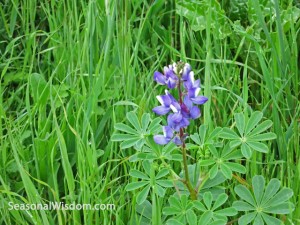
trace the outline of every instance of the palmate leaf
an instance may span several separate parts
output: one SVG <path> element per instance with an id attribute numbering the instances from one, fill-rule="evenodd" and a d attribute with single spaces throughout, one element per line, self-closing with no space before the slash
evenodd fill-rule
<path id="1" fill-rule="evenodd" d="M 168 201 L 169 202 L 169 206 L 163 208 L 163 214 L 169 216 L 173 216 L 168 220 L 167 224 L 171 224 L 171 221 L 175 221 L 175 220 L 179 221 L 184 224 L 188 223 L 189 224 L 196 224 L 197 218 L 197 217 L 193 209 L 194 205 L 192 201 L 188 199 L 187 195 L 181 195 L 180 198 L 177 196 L 171 196 Z"/>
<path id="2" fill-rule="evenodd" d="M 158 132 L 161 128 L 160 124 L 161 120 L 160 118 L 156 118 L 152 120 L 151 121 L 150 114 L 146 113 L 142 115 L 141 120 L 139 120 L 135 112 L 128 112 L 126 115 L 127 120 L 130 124 L 130 126 L 122 123 L 119 123 L 115 124 L 114 129 L 124 133 L 114 133 L 111 138 L 112 141 L 121 142 L 122 142 L 120 145 L 121 149 L 126 149 L 131 147 L 135 147 L 135 149 L 140 151 L 145 144 L 146 142 L 146 138 L 149 136 L 154 134 Z"/>
<path id="3" fill-rule="evenodd" d="M 140 189 L 142 189 L 138 192 L 136 200 L 139 205 L 144 203 L 148 196 L 151 188 L 158 196 L 163 197 L 164 197 L 167 188 L 173 187 L 173 183 L 171 180 L 163 179 L 169 174 L 169 170 L 165 168 L 161 169 L 155 176 L 155 174 L 151 175 L 151 170 L 153 170 L 153 167 L 150 161 L 146 160 L 144 161 L 143 161 L 142 165 L 144 169 L 145 173 L 142 172 L 134 169 L 130 170 L 129 175 L 137 179 L 141 179 L 139 181 L 135 181 L 130 183 L 126 185 L 125 190 L 128 191 L 134 191 Z"/>
<path id="4" fill-rule="evenodd" d="M 250 119 L 241 113 L 237 113 L 234 115 L 236 127 L 237 127 L 238 133 L 231 129 L 227 128 L 223 128 L 223 129 L 219 136 L 225 139 L 229 139 L 232 147 L 237 146 L 241 146 L 241 151 L 244 157 L 250 158 L 253 150 L 264 153 L 268 153 L 268 146 L 260 142 L 276 139 L 276 135 L 272 132 L 262 133 L 272 126 L 272 121 L 268 120 L 263 122 L 259 124 L 263 116 L 262 112 L 256 111 L 251 114 Z"/>
<path id="5" fill-rule="evenodd" d="M 198 133 L 193 133 L 195 134 L 190 135 L 190 139 L 195 143 L 187 143 L 186 145 L 187 149 L 192 150 L 196 150 L 197 152 L 197 157 L 201 160 L 205 159 L 210 158 L 210 152 L 208 149 L 210 145 L 219 146 L 223 143 L 217 142 L 218 134 L 222 131 L 222 127 L 216 127 L 212 132 L 208 132 L 207 127 L 206 125 L 201 125 L 199 128 Z"/>
<path id="6" fill-rule="evenodd" d="M 194 204 L 195 208 L 199 210 L 199 211 L 203 213 L 198 222 L 198 224 L 204 224 L 203 222 L 207 222 L 205 224 L 226 224 L 228 215 L 229 216 L 233 216 L 237 214 L 237 210 L 235 208 L 231 207 L 227 208 L 219 209 L 226 201 L 228 197 L 225 193 L 219 194 L 217 198 L 213 203 L 213 196 L 211 192 L 206 192 L 203 197 L 203 203 L 199 201 L 195 201 Z"/>
<path id="7" fill-rule="evenodd" d="M 253 221 L 254 224 L 266 224 L 268 225 L 279 224 L 282 222 L 275 217 L 271 215 L 278 214 L 287 214 L 291 213 L 294 209 L 294 205 L 289 201 L 293 194 L 292 190 L 288 188 L 284 188 L 280 190 L 280 181 L 277 179 L 271 179 L 266 188 L 265 187 L 265 181 L 264 177 L 260 176 L 254 176 L 252 182 L 253 192 L 252 192 L 242 185 L 238 185 L 234 189 L 236 193 L 242 200 L 236 201 L 233 203 L 233 207 L 239 211 L 250 212 L 242 216 L 239 220 L 239 224 L 242 225 L 251 223 Z"/>
<path id="8" fill-rule="evenodd" d="M 212 159 L 204 160 L 200 161 L 199 164 L 201 166 L 207 166 L 211 167 L 209 171 L 209 176 L 212 180 L 217 174 L 219 170 L 227 179 L 231 179 L 232 177 L 232 172 L 244 173 L 246 172 L 246 168 L 242 165 L 236 162 L 234 162 L 231 160 L 241 159 L 242 155 L 239 150 L 237 150 L 229 144 L 228 144 L 223 147 L 221 151 L 219 151 L 212 145 L 209 146 L 209 150 L 210 150 L 213 156 Z"/>

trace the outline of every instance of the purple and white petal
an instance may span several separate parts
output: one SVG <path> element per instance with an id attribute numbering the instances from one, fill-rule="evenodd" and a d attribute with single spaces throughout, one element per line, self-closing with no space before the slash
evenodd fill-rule
<path id="1" fill-rule="evenodd" d="M 155 81 L 159 84 L 164 85 L 166 84 L 166 77 L 161 73 L 157 71 L 155 72 L 154 73 L 154 77 L 153 77 Z"/>
<path id="2" fill-rule="evenodd" d="M 166 82 L 168 87 L 168 88 L 173 89 L 176 87 L 177 83 L 177 81 L 176 80 L 172 78 L 168 78 Z"/>
<path id="3" fill-rule="evenodd" d="M 158 95 L 160 96 L 156 96 L 157 100 L 161 103 L 162 106 L 169 107 L 172 102 L 169 96 L 167 95 Z"/>
<path id="4" fill-rule="evenodd" d="M 192 88 L 188 89 L 188 94 L 189 98 L 193 98 L 197 97 L 201 89 L 199 88 Z"/>
<path id="5" fill-rule="evenodd" d="M 183 117 L 181 121 L 179 126 L 182 128 L 186 128 L 190 123 L 188 119 L 184 117 Z"/>
<path id="6" fill-rule="evenodd" d="M 196 104 L 199 104 L 200 105 L 205 103 L 208 99 L 207 97 L 203 96 L 198 96 L 194 98 L 191 98 L 192 102 Z"/>
<path id="7" fill-rule="evenodd" d="M 162 135 L 154 135 L 154 140 L 157 144 L 164 145 L 170 142 L 170 139 L 167 138 Z"/>
<path id="8" fill-rule="evenodd" d="M 184 81 L 188 80 L 188 76 L 191 71 L 191 68 L 190 64 L 186 63 L 183 69 L 182 78 L 183 82 Z"/>
<path id="9" fill-rule="evenodd" d="M 165 90 L 166 95 L 170 98 L 172 102 L 177 102 L 177 100 L 172 96 L 168 90 Z"/>
<path id="10" fill-rule="evenodd" d="M 180 123 L 182 119 L 183 118 L 181 113 L 179 112 L 180 113 L 175 113 L 171 115 L 170 120 L 171 120 L 175 123 Z"/>
<path id="11" fill-rule="evenodd" d="M 196 118 L 200 117 L 201 113 L 199 108 L 197 106 L 193 106 L 190 110 L 190 115 L 192 119 L 196 119 Z"/>
<path id="12" fill-rule="evenodd" d="M 186 95 L 184 98 L 184 101 L 183 101 L 187 108 L 190 109 L 192 108 L 193 104 L 190 98 L 188 98 L 190 97 Z"/>
<path id="13" fill-rule="evenodd" d="M 200 83 L 201 85 L 200 79 L 199 79 L 195 81 L 193 85 L 193 88 L 200 88 Z"/>
<path id="14" fill-rule="evenodd" d="M 163 115 L 167 114 L 170 110 L 170 108 L 168 107 L 162 106 L 158 106 L 154 108 L 153 107 L 152 111 L 157 114 L 159 115 Z"/>
<path id="15" fill-rule="evenodd" d="M 173 129 L 171 127 L 167 126 L 163 126 L 163 132 L 165 137 L 169 139 L 171 139 L 173 136 Z"/>
<path id="16" fill-rule="evenodd" d="M 179 137 L 178 136 L 175 136 L 174 140 L 173 138 L 173 142 L 177 145 L 181 145 L 182 143 Z"/>

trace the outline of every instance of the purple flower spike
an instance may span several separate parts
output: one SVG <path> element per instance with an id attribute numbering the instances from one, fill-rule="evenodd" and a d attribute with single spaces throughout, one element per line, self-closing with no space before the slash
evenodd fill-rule
<path id="1" fill-rule="evenodd" d="M 164 145 L 170 142 L 173 137 L 173 131 L 170 127 L 166 126 L 164 126 L 163 129 L 163 135 L 156 135 L 154 136 L 154 140 L 157 144 Z"/>
<path id="2" fill-rule="evenodd" d="M 167 120 L 168 125 L 163 128 L 163 135 L 154 135 L 154 141 L 159 144 L 162 145 L 166 144 L 172 141 L 177 145 L 182 145 L 187 135 L 188 134 L 184 134 L 184 129 L 190 124 L 190 120 L 200 117 L 201 113 L 200 109 L 195 105 L 201 105 L 205 103 L 208 99 L 207 97 L 198 95 L 201 89 L 200 86 L 200 80 L 195 80 L 194 76 L 194 72 L 192 71 L 191 66 L 187 63 L 183 65 L 181 61 L 178 64 L 174 63 L 175 64 L 164 67 L 164 73 L 156 72 L 154 74 L 154 79 L 158 84 L 165 85 L 171 89 L 178 87 L 178 94 L 179 98 L 178 102 L 167 90 L 165 95 L 156 96 L 161 105 L 154 108 L 152 111 L 159 115 L 164 115 L 173 112 L 168 115 Z M 185 91 L 182 91 L 182 85 L 185 89 Z"/>

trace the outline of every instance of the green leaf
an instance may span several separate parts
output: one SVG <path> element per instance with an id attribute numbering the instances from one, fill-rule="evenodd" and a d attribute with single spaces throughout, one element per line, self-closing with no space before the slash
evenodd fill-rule
<path id="1" fill-rule="evenodd" d="M 230 160 L 233 160 L 240 159 L 244 157 L 243 154 L 242 154 L 240 149 L 236 150 L 235 150 L 230 153 L 230 154 L 223 158 L 228 161 Z"/>
<path id="2" fill-rule="evenodd" d="M 113 134 L 111 138 L 111 141 L 119 141 L 134 140 L 139 140 L 140 138 L 140 137 L 135 135 L 129 134 L 123 134 L 115 133 L 117 134 Z"/>
<path id="3" fill-rule="evenodd" d="M 240 137 L 232 130 L 226 127 L 225 127 L 219 135 L 221 138 L 228 139 L 240 139 Z"/>
<path id="4" fill-rule="evenodd" d="M 201 138 L 201 142 L 204 143 L 206 135 L 206 131 L 207 129 L 206 125 L 202 124 L 199 129 L 199 137 Z"/>
<path id="5" fill-rule="evenodd" d="M 268 151 L 268 146 L 265 144 L 258 142 L 247 141 L 247 143 L 251 148 L 255 150 L 263 153 L 267 153 Z"/>
<path id="6" fill-rule="evenodd" d="M 216 162 L 212 159 L 209 159 L 205 160 L 201 160 L 199 163 L 200 166 L 209 166 L 215 163 Z"/>
<path id="7" fill-rule="evenodd" d="M 264 223 L 260 214 L 257 214 L 257 216 L 254 221 L 253 225 L 264 225 Z"/>
<path id="8" fill-rule="evenodd" d="M 237 195 L 241 198 L 249 203 L 254 206 L 256 206 L 255 200 L 254 199 L 251 193 L 246 187 L 242 185 L 239 185 L 234 188 L 234 189 Z"/>
<path id="9" fill-rule="evenodd" d="M 151 165 L 149 161 L 147 160 L 146 160 L 142 162 L 143 167 L 146 173 L 150 176 L 151 170 Z"/>
<path id="10" fill-rule="evenodd" d="M 248 159 L 250 158 L 252 154 L 252 150 L 251 149 L 246 143 L 243 143 L 241 147 L 241 151 L 244 157 Z"/>
<path id="11" fill-rule="evenodd" d="M 220 127 L 216 127 L 209 135 L 208 139 L 211 140 L 217 137 L 222 130 L 222 128 Z"/>
<path id="12" fill-rule="evenodd" d="M 266 133 L 260 134 L 253 136 L 250 136 L 246 138 L 250 141 L 263 141 L 275 139 L 277 138 L 276 134 L 271 132 Z M 251 133 L 249 134 L 251 135 Z"/>
<path id="13" fill-rule="evenodd" d="M 275 195 L 266 203 L 265 202 L 264 207 L 272 206 L 280 204 L 286 201 L 288 201 L 288 199 L 290 199 L 293 195 L 293 191 L 291 189 L 287 188 L 284 188 L 281 190 Z"/>
<path id="14" fill-rule="evenodd" d="M 237 210 L 235 208 L 231 207 L 223 209 L 221 209 L 215 212 L 216 214 L 224 216 L 233 216 L 237 214 Z"/>
<path id="15" fill-rule="evenodd" d="M 128 112 L 126 115 L 127 118 L 130 123 L 134 126 L 137 131 L 141 131 L 140 123 L 139 122 L 137 115 L 133 112 Z"/>
<path id="16" fill-rule="evenodd" d="M 145 174 L 137 170 L 131 170 L 129 173 L 129 175 L 133 177 L 142 179 L 146 180 L 150 180 L 150 178 Z"/>
<path id="17" fill-rule="evenodd" d="M 169 170 L 165 168 L 161 170 L 160 170 L 156 176 L 155 178 L 158 180 L 159 179 L 167 175 L 168 173 L 169 175 Z"/>
<path id="18" fill-rule="evenodd" d="M 280 188 L 280 181 L 278 179 L 274 178 L 272 179 L 271 179 L 266 188 L 265 191 L 264 195 L 262 199 L 262 204 L 265 205 L 269 199 L 271 199 Z"/>
<path id="19" fill-rule="evenodd" d="M 227 179 L 231 179 L 232 177 L 232 172 L 230 168 L 225 164 L 221 164 L 220 167 L 220 169 L 223 174 Z"/>
<path id="20" fill-rule="evenodd" d="M 237 210 L 240 211 L 250 211 L 255 210 L 255 207 L 246 202 L 242 201 L 235 201 L 232 206 Z"/>
<path id="21" fill-rule="evenodd" d="M 222 158 L 224 158 L 233 151 L 233 148 L 229 145 L 231 144 L 226 144 L 223 149 L 221 155 Z"/>
<path id="22" fill-rule="evenodd" d="M 181 205 L 179 199 L 173 196 L 171 196 L 168 201 L 169 201 L 169 202 L 171 206 L 180 210 L 181 210 Z"/>
<path id="23" fill-rule="evenodd" d="M 208 224 L 210 225 L 226 225 L 227 223 L 227 221 L 225 220 L 218 220 L 220 219 L 214 221 L 210 223 Z"/>
<path id="24" fill-rule="evenodd" d="M 152 121 L 149 126 L 148 129 L 151 133 L 152 134 L 156 134 L 156 132 L 157 132 L 161 129 L 161 125 L 160 124 L 161 120 L 160 118 L 156 118 L 153 120 Z"/>
<path id="25" fill-rule="evenodd" d="M 256 128 L 252 130 L 250 134 L 253 135 L 255 135 L 263 132 L 271 127 L 273 123 L 271 120 L 267 120 L 258 125 L 257 126 Z"/>
<path id="26" fill-rule="evenodd" d="M 173 187 L 174 185 L 172 181 L 170 180 L 157 180 L 156 183 L 161 186 L 164 187 L 168 188 L 169 187 Z"/>
<path id="27" fill-rule="evenodd" d="M 195 134 L 191 135 L 190 136 L 190 137 L 193 141 L 199 145 L 201 145 L 202 144 L 199 136 L 196 132 Z"/>
<path id="28" fill-rule="evenodd" d="M 130 184 L 126 185 L 125 190 L 128 191 L 132 191 L 142 187 L 150 183 L 146 181 L 137 181 L 139 182 L 135 182 L 129 183 Z"/>
<path id="29" fill-rule="evenodd" d="M 146 199 L 148 195 L 150 189 L 150 185 L 147 185 L 137 196 L 136 200 L 139 205 L 143 203 Z"/>
<path id="30" fill-rule="evenodd" d="M 150 115 L 149 113 L 144 113 L 146 114 L 143 114 L 141 121 L 142 125 L 142 129 L 145 133 L 146 132 L 150 121 Z"/>
<path id="31" fill-rule="evenodd" d="M 168 216 L 169 215 L 174 215 L 181 212 L 181 209 L 179 209 L 172 207 L 164 207 L 163 210 L 163 214 Z"/>
<path id="32" fill-rule="evenodd" d="M 145 139 L 141 139 L 137 141 L 135 145 L 136 149 L 140 151 L 144 145 L 145 143 Z"/>
<path id="33" fill-rule="evenodd" d="M 265 209 L 263 211 L 267 213 L 276 214 L 288 214 L 292 212 L 293 212 L 294 208 L 294 205 L 289 202 L 283 202 L 285 203 L 276 204 L 278 205 L 273 205 L 267 208 L 263 208 Z"/>
<path id="34" fill-rule="evenodd" d="M 199 225 L 210 224 L 209 222 L 211 221 L 213 214 L 213 212 L 211 211 L 205 211 L 201 216 L 199 221 L 198 223 Z"/>
<path id="35" fill-rule="evenodd" d="M 218 158 L 219 156 L 219 154 L 215 146 L 211 145 L 208 145 L 208 148 L 210 152 L 211 152 L 214 157 Z"/>
<path id="36" fill-rule="evenodd" d="M 205 212 L 207 210 L 205 206 L 204 206 L 202 202 L 199 201 L 195 201 L 197 202 L 194 202 L 194 207 L 200 211 Z"/>
<path id="37" fill-rule="evenodd" d="M 245 127 L 245 119 L 243 113 L 237 113 L 233 116 L 235 117 L 236 125 L 241 136 L 243 136 Z"/>
<path id="38" fill-rule="evenodd" d="M 169 219 L 166 224 L 167 225 L 187 225 L 181 222 L 176 219 Z"/>
<path id="39" fill-rule="evenodd" d="M 250 119 L 249 119 L 245 129 L 245 134 L 247 135 L 259 122 L 262 118 L 263 117 L 263 113 L 258 111 L 257 111 L 253 113 L 252 112 Z"/>
<path id="40" fill-rule="evenodd" d="M 164 197 L 165 193 L 165 189 L 158 185 L 155 185 L 155 189 L 158 196 L 163 197 Z"/>
<path id="41" fill-rule="evenodd" d="M 215 178 L 218 172 L 218 165 L 215 165 L 210 169 L 209 174 L 210 179 L 211 179 Z"/>
<path id="42" fill-rule="evenodd" d="M 255 212 L 253 212 L 248 214 L 241 216 L 243 217 L 240 217 L 238 221 L 239 225 L 246 225 L 252 222 L 256 216 L 258 214 Z"/>
<path id="43" fill-rule="evenodd" d="M 212 211 L 216 210 L 218 208 L 226 202 L 228 198 L 227 194 L 223 193 L 219 195 L 214 204 L 212 208 Z"/>
<path id="44" fill-rule="evenodd" d="M 207 209 L 211 209 L 212 201 L 212 193 L 210 192 L 206 192 L 203 197 L 203 200 L 207 208 Z"/>
<path id="45" fill-rule="evenodd" d="M 283 224 L 282 221 L 281 221 L 278 219 L 272 216 L 270 216 L 264 213 L 261 213 L 262 216 L 267 225 L 279 225 Z"/>
<path id="46" fill-rule="evenodd" d="M 230 141 L 230 148 L 234 149 L 236 147 L 242 144 L 241 139 L 238 139 Z"/>
<path id="47" fill-rule="evenodd" d="M 262 197 L 264 193 L 265 181 L 264 177 L 260 175 L 259 177 L 258 175 L 256 176 L 252 179 L 252 183 L 254 195 L 256 200 L 257 204 L 260 205 Z"/>
<path id="48" fill-rule="evenodd" d="M 197 222 L 197 217 L 193 210 L 189 209 L 191 210 L 187 210 L 186 214 L 187 222 L 190 224 L 196 224 Z"/>
<path id="49" fill-rule="evenodd" d="M 136 139 L 132 139 L 124 141 L 120 144 L 121 149 L 124 149 L 129 148 L 135 145 L 140 139 L 141 138 L 134 138 Z"/>
<path id="50" fill-rule="evenodd" d="M 116 124 L 115 124 L 114 128 L 117 130 L 122 131 L 126 133 L 134 134 L 139 135 L 139 133 L 135 130 L 130 127 L 129 126 L 122 123 L 118 123 Z"/>
<path id="51" fill-rule="evenodd" d="M 225 164 L 233 171 L 240 173 L 246 174 L 244 173 L 246 173 L 246 168 L 242 165 L 238 163 L 230 162 L 225 162 L 227 163 L 223 163 Z"/>

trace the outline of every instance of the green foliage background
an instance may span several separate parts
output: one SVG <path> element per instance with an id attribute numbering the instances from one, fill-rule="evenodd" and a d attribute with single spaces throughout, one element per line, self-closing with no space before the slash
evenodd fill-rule
<path id="1" fill-rule="evenodd" d="M 271 119 L 274 123 L 272 130 L 277 135 L 277 139 L 268 143 L 270 150 L 268 154 L 253 152 L 252 158 L 246 162 L 247 172 L 243 179 L 250 184 L 250 180 L 255 174 L 263 175 L 268 182 L 271 178 L 279 178 L 283 185 L 294 190 L 295 211 L 286 217 L 281 218 L 286 224 L 299 222 L 300 216 L 299 109 L 299 42 L 300 14 L 299 1 L 285 0 L 263 1 L 253 0 L 201 0 L 197 1 L 179 0 L 135 0 L 129 1 L 106 0 L 76 1 L 34 0 L 3 0 L 0 4 L 0 213 L 0 224 L 135 224 L 139 219 L 134 193 L 125 191 L 125 187 L 130 181 L 129 170 L 141 168 L 141 162 L 129 162 L 128 158 L 133 152 L 132 148 L 121 150 L 119 144 L 110 140 L 116 123 L 125 121 L 126 112 L 135 110 L 140 117 L 156 105 L 155 96 L 162 92 L 162 87 L 154 88 L 153 72 L 174 61 L 182 60 L 191 63 L 197 77 L 202 80 L 204 94 L 210 98 L 203 110 L 203 116 L 191 126 L 189 132 L 196 132 L 201 124 L 206 124 L 211 132 L 216 126 L 229 126 L 234 122 L 233 113 L 242 112 L 247 115 L 256 110 L 262 111 L 265 119 Z M 49 201 L 85 203 L 114 203 L 117 209 L 113 211 L 8 211 L 7 206 L 10 201 L 17 203 L 45 203 Z M 167 198 L 159 201 L 160 206 L 167 204 Z M 234 184 L 229 188 L 233 194 Z"/>

